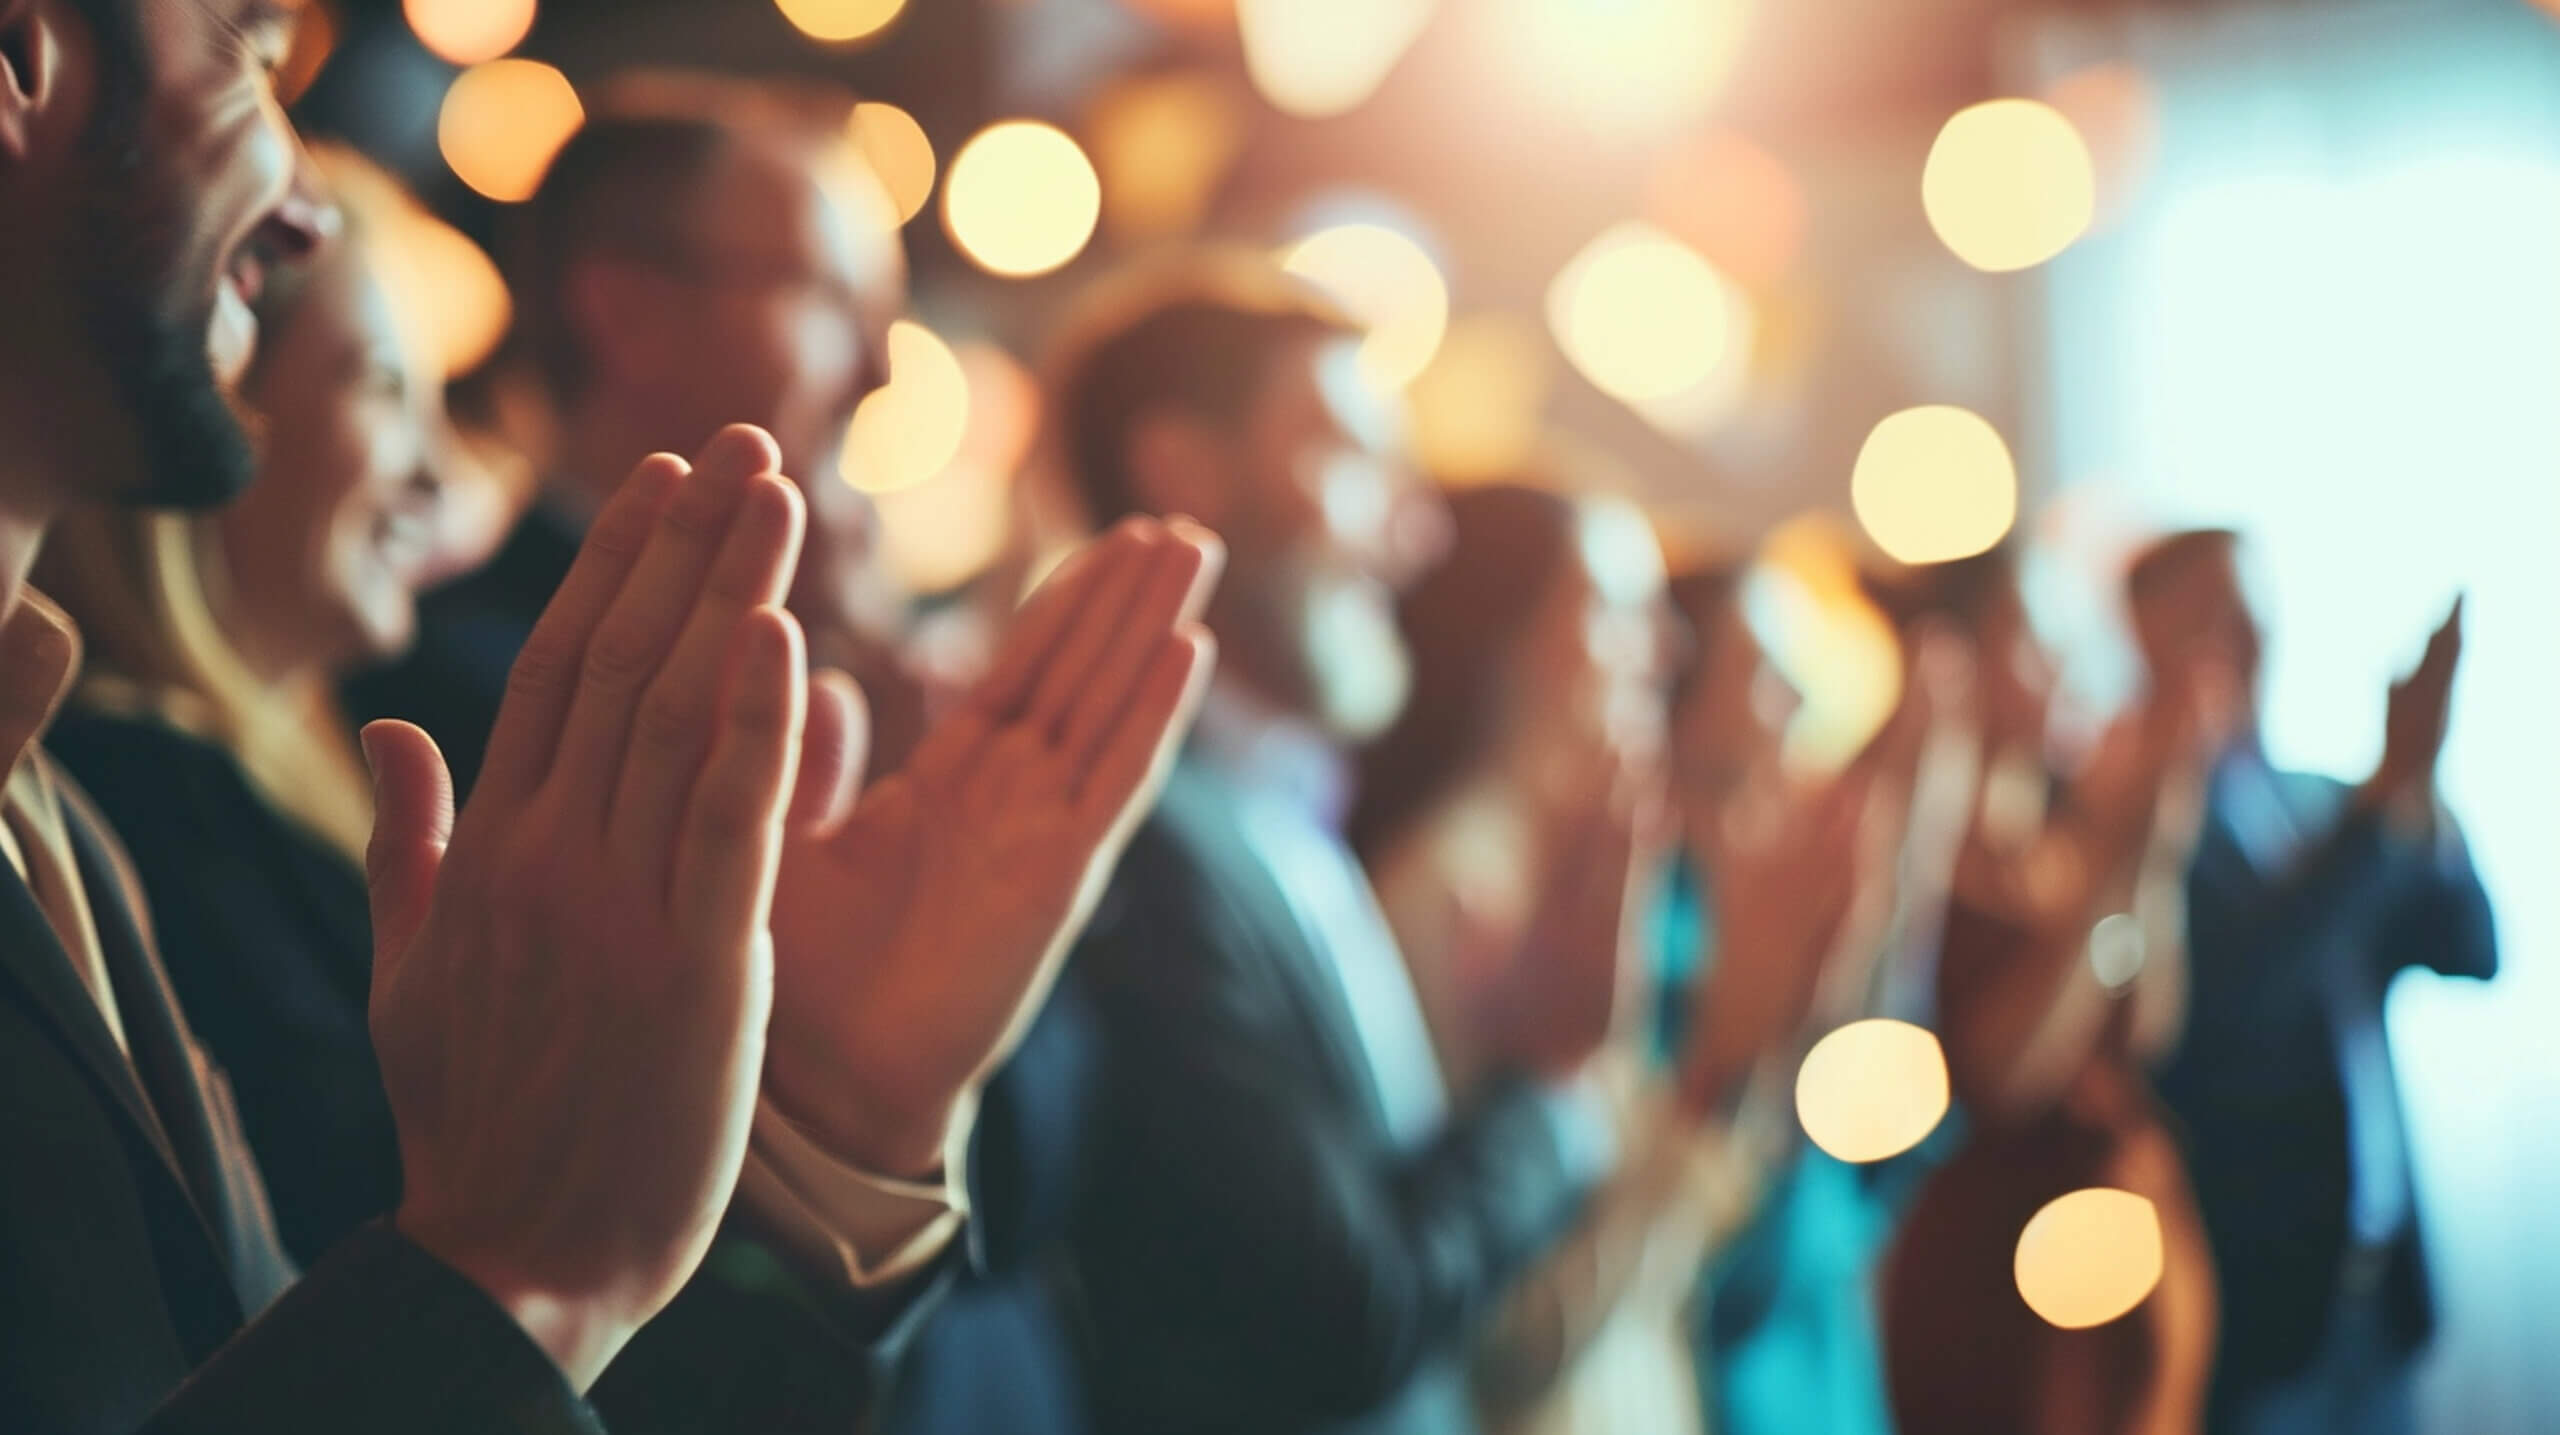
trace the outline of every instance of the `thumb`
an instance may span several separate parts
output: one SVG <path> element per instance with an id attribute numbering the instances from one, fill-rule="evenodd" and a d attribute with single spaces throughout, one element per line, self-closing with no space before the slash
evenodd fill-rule
<path id="1" fill-rule="evenodd" d="M 361 742 L 373 780 L 376 814 L 365 858 L 378 969 L 398 960 L 408 949 L 426 919 L 443 856 L 453 828 L 455 808 L 451 781 L 444 759 L 432 739 L 418 727 L 401 721 L 377 721 L 362 729 Z"/>
<path id="2" fill-rule="evenodd" d="M 868 708 L 862 691 L 849 675 L 834 669 L 820 669 L 810 676 L 801 758 L 787 820 L 790 833 L 822 839 L 838 830 L 852 810 L 867 765 L 870 731 Z"/>

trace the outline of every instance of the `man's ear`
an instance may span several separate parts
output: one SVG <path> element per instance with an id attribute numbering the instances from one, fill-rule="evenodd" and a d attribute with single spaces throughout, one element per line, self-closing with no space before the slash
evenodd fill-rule
<path id="1" fill-rule="evenodd" d="M 1230 471 L 1236 461 L 1231 447 L 1211 425 L 1179 412 L 1160 411 L 1141 418 L 1129 429 L 1125 464 L 1133 501 L 1145 512 L 1164 516 L 1185 515 L 1215 530 L 1228 518 L 1241 476 Z"/>
<path id="2" fill-rule="evenodd" d="M 48 111 L 62 102 L 66 54 L 60 8 L 48 0 L 0 0 L 0 162 L 14 169 L 24 165 L 39 143 Z"/>

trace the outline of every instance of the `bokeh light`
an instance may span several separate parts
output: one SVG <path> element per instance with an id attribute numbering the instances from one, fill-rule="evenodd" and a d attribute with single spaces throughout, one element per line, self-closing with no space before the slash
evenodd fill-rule
<path id="1" fill-rule="evenodd" d="M 969 414 L 960 451 L 939 475 L 920 485 L 876 496 L 885 555 L 907 587 L 918 592 L 944 592 L 977 575 L 1002 554 L 1013 535 L 1013 479 L 1032 445 L 1038 422 L 1037 382 L 1012 355 L 991 344 L 971 341 L 955 349 L 969 391 Z"/>
<path id="2" fill-rule="evenodd" d="M 1157 20 L 1173 24 L 1206 28 L 1230 25 L 1236 20 L 1237 0 L 1122 0 L 1129 8 Z"/>
<path id="3" fill-rule="evenodd" d="M 2150 80 L 2139 67 L 2119 60 L 2083 66 L 2046 86 L 2043 97 L 2072 124 L 2090 152 L 2095 186 L 2093 233 L 2126 213 L 2149 180 L 2159 160 L 2161 137 L 2160 100 Z"/>
<path id="4" fill-rule="evenodd" d="M 808 37 L 833 44 L 867 39 L 886 29 L 903 12 L 906 0 L 774 0 L 778 8 L 788 21 Z"/>
<path id="5" fill-rule="evenodd" d="M 1596 387 L 1631 404 L 1670 399 L 1715 380 L 1721 367 L 1747 363 L 1747 301 L 1701 254 L 1649 223 L 1625 222 L 1598 235 L 1563 268 L 1547 292 L 1548 320 L 1564 353 Z"/>
<path id="6" fill-rule="evenodd" d="M 1571 115 L 1576 132 L 1602 131 L 1623 134 L 1676 127 L 1701 118 L 1730 75 L 1753 7 L 1749 0 L 1507 0 L 1487 8 L 1489 22 L 1499 26 L 1524 89 Z"/>
<path id="7" fill-rule="evenodd" d="M 888 334 L 889 382 L 865 398 L 854 415 L 839 462 L 840 474 L 855 487 L 873 493 L 891 493 L 936 479 L 959 453 L 969 428 L 970 392 L 967 377 L 952 349 L 935 332 L 913 321 L 899 320 Z"/>
<path id="8" fill-rule="evenodd" d="M 2085 1329 L 2116 1320 L 2139 1306 L 2157 1286 L 2164 1271 L 2165 1249 L 2158 1213 L 2151 1201 L 2134 1193 L 2108 1188 L 2091 1188 L 2070 1193 L 2045 1205 L 2024 1227 L 2015 1250 L 2015 1280 L 2025 1303 L 2048 1323 L 2063 1329 Z"/>
<path id="9" fill-rule="evenodd" d="M 1964 262 L 1990 273 L 2032 268 L 2058 255 L 2090 228 L 2095 212 L 2095 172 L 2089 148 L 2068 118 L 2052 107 L 2033 99 L 2007 98 L 1976 104 L 1949 118 L 1933 144 L 1923 173 L 1922 196 L 1927 219 L 1942 242 Z"/>
<path id="10" fill-rule="evenodd" d="M 1398 389 L 1412 381 L 1432 360 L 1446 333 L 1450 302 L 1447 284 L 1429 253 L 1412 236 L 1380 223 L 1349 223 L 1321 230 L 1289 248 L 1282 265 L 1323 291 L 1366 330 L 1361 357 L 1375 383 Z"/>
<path id="11" fill-rule="evenodd" d="M 1906 565 L 1945 562 L 1987 551 L 2008 534 L 2017 517 L 2018 489 L 2015 466 L 2005 443 L 1989 421 L 1962 407 L 1931 405 L 1899 411 L 1878 423 L 1861 448 L 1852 475 L 1851 497 L 1859 521 L 1876 546 Z"/>
<path id="12" fill-rule="evenodd" d="M 1220 181 L 1242 148 L 1246 129 L 1241 98 L 1228 84 L 1207 73 L 1189 71 L 1124 79 L 1105 88 L 1088 109 L 1086 129 L 1103 186 L 1103 225 L 1117 241 L 1128 244 L 1185 234 L 1197 228 Z"/>
<path id="13" fill-rule="evenodd" d="M 403 10 L 411 30 L 429 51 L 456 65 L 471 66 L 502 57 L 525 39 L 536 17 L 536 0 L 404 0 Z"/>
<path id="14" fill-rule="evenodd" d="M 1644 215 L 1743 285 L 1771 285 L 1789 273 L 1801 255 L 1810 221 L 1808 200 L 1792 171 L 1768 149 L 1731 130 L 1715 129 L 1684 139 L 1655 162 L 1644 192 Z"/>
<path id="15" fill-rule="evenodd" d="M 938 164 L 929 138 L 911 114 L 896 105 L 880 102 L 865 102 L 856 106 L 848 122 L 848 135 L 895 204 L 899 224 L 913 219 L 929 202 Z"/>
<path id="16" fill-rule="evenodd" d="M 971 259 L 990 272 L 1007 277 L 1029 277 L 1053 271 L 1077 257 L 1093 235 L 1101 209 L 1101 186 L 1093 165 L 1073 139 L 1051 125 L 1029 120 L 1010 120 L 992 125 L 967 142 L 952 162 L 944 186 L 944 218 L 952 238 Z"/>
<path id="17" fill-rule="evenodd" d="M 1551 364 L 1541 336 L 1530 322 L 1506 313 L 1464 316 L 1451 324 L 1436 356 L 1407 389 L 1408 441 L 1416 461 L 1434 478 L 1454 483 L 1488 480 L 1518 473 L 1530 460 L 1538 444 L 1552 382 Z"/>
<path id="18" fill-rule="evenodd" d="M 339 20 L 331 5 L 310 0 L 288 0 L 296 18 L 292 42 L 276 76 L 275 87 L 279 101 L 289 106 L 302 96 L 334 53 L 340 34 Z"/>
<path id="19" fill-rule="evenodd" d="M 1257 91 L 1278 111 L 1305 118 L 1322 118 L 1350 112 L 1371 97 L 1417 38 L 1434 9 L 1434 0 L 1235 0 L 1247 72 Z"/>
<path id="20" fill-rule="evenodd" d="M 1882 1161 L 1915 1147 L 1933 1131 L 1949 1109 L 1950 1085 L 1943 1053 L 1935 1036 L 1921 1027 L 1884 1018 L 1854 1022 L 1830 1033 L 1812 1048 L 1799 1071 L 1796 1090 L 1798 1116 L 1809 1138 L 1828 1154 L 1848 1163 Z"/>
<path id="21" fill-rule="evenodd" d="M 475 243 L 459 231 L 422 211 L 408 217 L 394 242 L 408 281 L 401 301 L 432 350 L 441 372 L 450 377 L 470 372 L 492 355 L 507 332 L 511 316 L 510 294 L 495 264 Z"/>
<path id="22" fill-rule="evenodd" d="M 560 71 L 545 63 L 524 59 L 499 59 L 473 67 L 457 77 L 443 100 L 438 119 L 438 143 L 447 164 L 464 183 L 482 196 L 501 202 L 519 202 L 532 196 L 553 158 L 584 121 L 584 113 L 575 89 Z"/>

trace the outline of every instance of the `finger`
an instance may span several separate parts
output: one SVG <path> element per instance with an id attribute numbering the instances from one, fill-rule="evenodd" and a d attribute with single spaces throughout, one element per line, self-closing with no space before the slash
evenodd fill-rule
<path id="1" fill-rule="evenodd" d="M 665 509 L 626 585 L 597 627 L 578 670 L 577 684 L 549 778 L 601 828 L 615 794 L 640 694 L 665 665 L 749 491 L 749 478 L 774 467 L 772 442 L 754 429 L 726 430 L 699 454 L 694 470 Z"/>
<path id="2" fill-rule="evenodd" d="M 799 769 L 786 829 L 793 835 L 822 840 L 839 829 L 850 814 L 868 763 L 870 735 L 868 707 L 858 683 L 842 671 L 824 668 L 811 676 Z"/>
<path id="3" fill-rule="evenodd" d="M 691 470 L 683 459 L 661 452 L 641 462 L 591 524 L 574 563 L 515 660 L 475 787 L 476 808 L 493 801 L 511 804 L 535 788 L 550 769 L 589 640 L 629 578 L 667 506 Z"/>
<path id="4" fill-rule="evenodd" d="M 1201 552 L 1202 559 L 1190 590 L 1185 596 L 1180 608 L 1180 618 L 1186 622 L 1198 622 L 1225 569 L 1227 554 L 1223 539 L 1212 530 L 1186 517 L 1176 517 L 1168 522 L 1167 529 L 1180 542 Z"/>
<path id="5" fill-rule="evenodd" d="M 1175 535 L 1154 555 L 1129 612 L 1106 636 L 1108 643 L 1091 671 L 1065 691 L 1066 708 L 1056 716 L 1059 750 L 1077 772 L 1091 762 L 1123 718 L 1165 636 L 1187 618 L 1183 611 L 1201 589 L 1204 573 L 1212 561 L 1211 549 Z"/>
<path id="6" fill-rule="evenodd" d="M 688 950 L 704 958 L 746 953 L 767 921 L 781 842 L 781 828 L 797 763 L 806 693 L 804 644 L 798 625 L 778 608 L 755 608 L 737 628 L 733 663 L 722 693 L 720 731 L 690 797 L 673 856 L 669 914 Z"/>
<path id="7" fill-rule="evenodd" d="M 1142 654 L 1154 650 L 1154 636 L 1134 631 L 1135 606 L 1151 587 L 1162 566 L 1179 561 L 1161 525 L 1151 522 L 1114 531 L 1114 548 L 1096 556 L 1097 573 L 1089 593 L 1052 644 L 1053 650 L 1021 715 L 1047 741 L 1063 741 L 1066 717 L 1076 694 L 1092 683 L 1117 642 L 1137 642 Z"/>
<path id="8" fill-rule="evenodd" d="M 972 703 L 996 722 L 1009 721 L 1027 702 L 1062 631 L 1083 602 L 1106 551 L 1116 551 L 1125 540 L 1118 528 L 1110 534 L 1087 543 L 1069 555 L 1021 607 L 999 643 L 996 657 L 972 694 Z"/>
<path id="9" fill-rule="evenodd" d="M 1127 716 L 1085 772 L 1071 797 L 1082 820 L 1090 829 L 1124 834 L 1150 805 L 1192 723 L 1215 666 L 1215 642 L 1203 628 L 1189 625 L 1161 642 L 1133 698 Z"/>
<path id="10" fill-rule="evenodd" d="M 448 769 L 432 738 L 411 723 L 379 720 L 364 729 L 359 737 L 373 782 L 375 821 L 366 852 L 366 878 L 375 945 L 376 989 L 387 988 L 390 970 L 410 947 L 427 916 L 454 819 L 454 799 Z"/>
<path id="11" fill-rule="evenodd" d="M 752 609 L 782 603 L 804 527 L 804 502 L 791 482 L 767 473 L 749 478 L 730 529 L 665 661 L 641 695 L 630 719 L 630 738 L 611 797 L 606 829 L 611 843 L 627 857 L 666 851 L 717 728 L 721 678 L 740 624 Z"/>

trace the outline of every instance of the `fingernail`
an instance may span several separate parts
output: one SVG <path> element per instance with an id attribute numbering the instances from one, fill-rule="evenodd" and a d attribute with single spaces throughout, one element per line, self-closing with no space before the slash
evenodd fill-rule
<path id="1" fill-rule="evenodd" d="M 368 771 L 369 779 L 378 792 L 380 781 L 379 764 L 377 756 L 377 741 L 373 724 L 369 724 L 359 732 L 359 746 Z"/>

